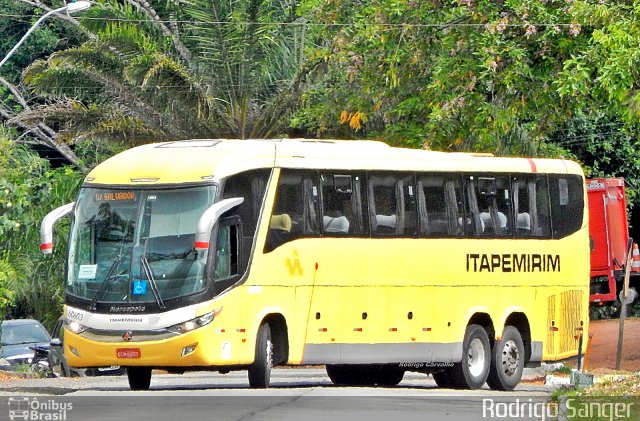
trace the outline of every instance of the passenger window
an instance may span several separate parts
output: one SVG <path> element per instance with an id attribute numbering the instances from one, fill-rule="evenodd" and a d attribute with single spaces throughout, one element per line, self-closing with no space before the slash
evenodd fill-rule
<path id="1" fill-rule="evenodd" d="M 548 193 L 546 177 L 542 176 L 524 175 L 519 175 L 513 178 L 513 199 L 514 213 L 516 217 L 516 235 L 521 238 L 538 237 L 550 237 L 550 223 L 548 199 Z"/>
<path id="2" fill-rule="evenodd" d="M 513 224 L 512 220 L 510 178 L 507 176 L 477 176 L 475 182 L 479 221 L 480 225 L 477 229 L 476 234 L 483 236 L 498 237 L 511 236 Z"/>
<path id="3" fill-rule="evenodd" d="M 430 174 L 428 175 L 418 175 L 417 180 L 417 199 L 420 224 L 420 232 L 422 236 L 431 237 L 437 237 L 460 236 L 464 234 L 465 225 L 469 223 L 464 215 L 464 204 L 460 177 L 440 174 Z"/>
<path id="4" fill-rule="evenodd" d="M 369 199 L 370 223 L 372 235 L 377 236 L 414 236 L 417 232 L 416 197 L 413 179 L 412 175 L 389 174 L 385 175 L 380 174 L 370 176 L 368 185 L 369 189 L 368 193 Z"/>
<path id="5" fill-rule="evenodd" d="M 301 237 L 317 236 L 319 232 L 318 220 L 319 198 L 319 191 L 317 183 L 317 173 L 309 171 L 306 172 L 282 169 L 273 210 L 269 222 L 269 229 L 264 250 L 266 254 L 285 243 Z"/>
<path id="6" fill-rule="evenodd" d="M 576 232 L 582 225 L 583 221 L 584 199 L 584 181 L 580 176 L 574 175 L 549 175 L 549 194 L 551 207 L 553 238 L 561 238 Z"/>
<path id="7" fill-rule="evenodd" d="M 355 174 L 339 174 L 323 173 L 320 177 L 322 200 L 322 222 L 323 232 L 325 236 L 360 236 L 368 233 L 367 226 L 365 225 L 364 208 L 362 197 L 362 176 Z"/>

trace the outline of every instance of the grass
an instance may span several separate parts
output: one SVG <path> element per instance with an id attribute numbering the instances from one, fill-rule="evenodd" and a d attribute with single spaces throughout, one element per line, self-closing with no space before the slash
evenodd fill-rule
<path id="1" fill-rule="evenodd" d="M 640 372 L 630 373 L 603 376 L 601 380 L 591 386 L 583 388 L 578 388 L 574 386 L 562 386 L 555 390 L 551 395 L 552 401 L 558 401 L 559 396 L 580 397 L 599 397 L 603 396 L 612 397 L 636 397 L 640 398 Z"/>

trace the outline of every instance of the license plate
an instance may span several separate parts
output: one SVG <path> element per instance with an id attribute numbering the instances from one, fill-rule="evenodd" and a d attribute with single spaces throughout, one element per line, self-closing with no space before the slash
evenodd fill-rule
<path id="1" fill-rule="evenodd" d="M 116 349 L 116 354 L 117 358 L 139 358 L 141 357 L 141 353 L 139 348 L 120 348 Z"/>
<path id="2" fill-rule="evenodd" d="M 102 372 L 107 371 L 117 370 L 121 367 L 119 366 L 110 366 L 108 367 L 100 367 L 99 366 L 98 371 Z"/>

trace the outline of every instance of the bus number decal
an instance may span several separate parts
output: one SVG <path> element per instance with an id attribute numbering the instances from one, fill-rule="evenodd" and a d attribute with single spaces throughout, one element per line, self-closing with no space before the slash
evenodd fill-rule
<path id="1" fill-rule="evenodd" d="M 78 321 L 82 321 L 83 319 L 84 314 L 76 311 L 70 310 L 67 313 L 67 318 L 73 320 Z"/>

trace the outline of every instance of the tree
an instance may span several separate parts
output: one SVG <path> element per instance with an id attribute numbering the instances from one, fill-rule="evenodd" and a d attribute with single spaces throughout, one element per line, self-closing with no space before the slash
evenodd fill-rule
<path id="1" fill-rule="evenodd" d="M 79 42 L 80 32 L 75 30 L 78 24 L 76 20 L 65 14 L 57 14 L 52 18 L 63 23 L 57 22 L 43 24 L 27 39 L 25 43 L 2 68 L 2 72 L 7 78 L 0 77 L 0 122 L 11 123 L 18 127 L 22 135 L 19 139 L 23 142 L 40 144 L 57 151 L 69 161 L 81 169 L 85 169 L 72 149 L 58 138 L 56 130 L 40 121 L 29 123 L 14 120 L 20 110 L 30 110 L 33 104 L 33 100 L 27 91 L 18 84 L 21 69 L 30 63 L 33 58 L 43 57 L 57 49 L 64 48 Z M 1 12 L 6 13 L 8 17 L 0 18 L 0 30 L 4 35 L 0 45 L 0 51 L 7 52 L 17 43 L 39 17 L 40 13 L 51 11 L 52 8 L 38 1 L 21 0 L 17 2 L 3 3 L 0 7 Z M 56 2 L 53 6 L 60 7 L 63 2 Z"/>
<path id="2" fill-rule="evenodd" d="M 53 257 L 45 259 L 39 251 L 39 225 L 44 216 L 54 207 L 73 201 L 81 179 L 81 175 L 70 168 L 51 169 L 46 160 L 40 158 L 23 145 L 16 144 L 10 137 L 6 129 L 0 125 L 0 308 L 6 313 L 7 309 L 13 316 L 32 317 L 42 321 L 50 327 L 61 314 L 64 267 L 64 255 L 68 225 L 64 223 L 56 225 L 56 236 L 59 246 Z"/>
<path id="3" fill-rule="evenodd" d="M 563 62 L 563 70 L 554 84 L 564 100 L 577 103 L 582 109 L 604 109 L 613 115 L 617 115 L 619 119 L 633 124 L 640 120 L 640 56 L 638 52 L 640 45 L 640 1 L 610 2 L 577 1 L 570 10 L 574 18 L 590 29 L 586 45 Z"/>
<path id="4" fill-rule="evenodd" d="M 206 0 L 156 2 L 140 0 L 102 0 L 81 19 L 82 24 L 95 38 L 78 47 L 55 53 L 46 60 L 36 61 L 25 71 L 24 81 L 35 94 L 48 98 L 48 104 L 22 112 L 15 121 L 28 123 L 44 120 L 61 127 L 61 136 L 71 143 L 81 139 L 125 139 L 131 144 L 178 138 L 228 137 L 237 138 L 275 136 L 287 127 L 284 118 L 297 101 L 303 80 L 314 67 L 302 62 L 300 53 L 304 25 L 296 23 L 295 1 L 237 0 L 226 2 L 213 2 Z"/>
<path id="5" fill-rule="evenodd" d="M 399 144 L 445 150 L 484 151 L 500 154 L 537 155 L 545 152 L 545 141 L 570 112 L 570 104 L 562 102 L 552 82 L 562 70 L 562 62 L 585 42 L 563 2 L 491 1 L 456 1 L 402 2 L 383 0 L 376 2 L 353 2 L 338 9 L 337 2 L 308 2 L 312 21 L 325 23 L 329 29 L 318 50 L 330 63 L 333 81 L 314 94 L 330 101 L 310 107 L 311 113 L 297 117 L 302 122 L 317 120 L 318 132 L 341 123 L 349 126 L 354 135 L 379 136 Z M 316 116 L 333 118 L 333 122 L 318 121 Z"/>

